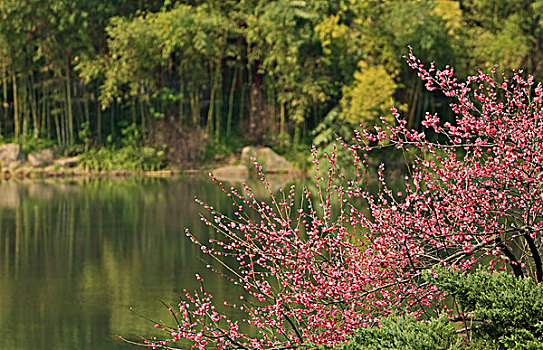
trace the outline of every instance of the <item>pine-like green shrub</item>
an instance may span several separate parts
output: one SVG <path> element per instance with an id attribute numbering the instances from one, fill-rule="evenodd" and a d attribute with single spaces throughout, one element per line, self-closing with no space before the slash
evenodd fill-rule
<path id="1" fill-rule="evenodd" d="M 446 317 L 435 318 L 428 320 L 418 320 L 412 317 L 401 317 L 393 315 L 381 319 L 379 326 L 358 330 L 345 345 L 337 347 L 317 347 L 318 350 L 340 349 L 345 350 L 430 350 L 439 349 L 448 350 L 459 349 L 530 350 L 543 349 L 543 286 L 528 278 L 518 278 L 511 274 L 504 272 L 490 273 L 483 269 L 470 274 L 459 271 L 451 271 L 438 268 L 436 274 L 428 275 L 425 281 L 436 285 L 452 297 L 458 313 L 453 319 L 467 321 L 452 322 Z"/>
<path id="2" fill-rule="evenodd" d="M 474 320 L 471 326 L 467 325 L 472 334 L 472 339 L 484 342 L 489 349 L 543 349 L 543 286 L 534 282 L 531 278 L 518 278 L 511 274 L 504 272 L 498 272 L 490 273 L 482 269 L 475 273 L 467 274 L 457 271 L 438 270 L 439 277 L 433 281 L 443 292 L 444 290 L 455 299 L 462 316 L 470 315 Z M 426 278 L 430 280 L 434 280 L 431 276 Z"/>

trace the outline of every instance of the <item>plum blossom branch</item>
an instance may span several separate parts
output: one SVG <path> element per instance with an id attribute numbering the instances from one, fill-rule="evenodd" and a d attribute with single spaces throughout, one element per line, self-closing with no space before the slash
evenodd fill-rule
<path id="1" fill-rule="evenodd" d="M 177 327 L 164 328 L 165 339 L 148 341 L 149 347 L 164 348 L 185 339 L 201 350 L 210 345 L 222 349 L 292 349 L 308 343 L 334 345 L 344 342 L 357 328 L 376 325 L 380 318 L 392 312 L 404 312 L 420 316 L 445 296 L 438 288 L 422 281 L 422 273 L 434 276 L 436 263 L 466 272 L 486 260 L 488 270 L 509 269 L 518 277 L 534 275 L 537 282 L 543 281 L 541 246 L 543 223 L 543 87 L 530 76 L 525 77 L 519 72 L 495 78 L 496 69 L 489 74 L 479 72 L 460 83 L 450 66 L 440 70 L 431 63 L 428 68 L 410 52 L 406 57 L 408 64 L 418 75 L 428 90 L 440 90 L 448 99 L 456 120 L 443 122 L 437 114 L 426 113 L 423 126 L 437 136 L 432 141 L 426 132 L 409 129 L 396 108 L 391 109 L 397 124 L 384 123 L 373 130 L 363 129 L 355 131 L 353 141 L 339 141 L 352 154 L 354 173 L 351 178 L 343 171 L 334 152 L 324 158 L 329 164 L 327 175 L 317 175 L 315 188 L 281 190 L 278 197 L 272 192 L 261 165 L 255 161 L 255 168 L 270 196 L 268 201 L 258 199 L 250 187 L 245 184 L 242 190 L 220 186 L 233 203 L 236 211 L 232 216 L 225 216 L 209 205 L 197 200 L 207 214 L 201 219 L 221 236 L 205 245 L 187 231 L 187 236 L 220 267 L 211 269 L 241 288 L 245 296 L 241 304 L 226 302 L 226 306 L 244 313 L 246 322 L 256 330 L 256 335 L 242 332 L 238 323 L 216 307 L 212 295 L 202 288 L 194 293 L 186 293 L 174 312 Z M 370 191 L 367 185 L 371 153 L 384 148 L 398 148 L 409 161 L 404 191 L 395 191 L 386 181 L 384 164 L 377 168 L 378 191 Z M 315 167 L 322 167 L 313 148 Z"/>

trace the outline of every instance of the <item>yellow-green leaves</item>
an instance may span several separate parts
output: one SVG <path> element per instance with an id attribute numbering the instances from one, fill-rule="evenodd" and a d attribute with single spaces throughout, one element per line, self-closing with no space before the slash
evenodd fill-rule
<path id="1" fill-rule="evenodd" d="M 453 34 L 455 30 L 460 29 L 463 25 L 463 18 L 461 9 L 458 1 L 450 0 L 434 0 L 434 7 L 432 12 L 445 20 L 447 24 L 450 34 Z"/>
<path id="2" fill-rule="evenodd" d="M 394 77 L 382 65 L 370 66 L 365 61 L 360 61 L 359 65 L 359 69 L 354 75 L 354 82 L 349 86 L 344 87 L 341 103 L 343 110 L 343 116 L 350 122 L 356 124 L 363 124 L 369 126 L 373 125 L 379 122 L 379 117 L 384 116 L 389 120 L 392 118 L 390 111 L 391 106 L 394 104 L 393 96 L 399 85 L 394 81 Z"/>
<path id="3" fill-rule="evenodd" d="M 350 28 L 346 25 L 339 22 L 339 15 L 336 14 L 325 18 L 325 19 L 314 28 L 318 36 L 321 43 L 322 48 L 325 55 L 329 55 L 333 54 L 334 47 L 343 48 L 347 48 L 349 41 Z"/>
<path id="4" fill-rule="evenodd" d="M 473 28 L 470 33 L 472 48 L 473 46 L 472 57 L 479 68 L 490 69 L 497 63 L 507 69 L 514 68 L 521 68 L 525 64 L 525 60 L 529 55 L 532 43 L 532 39 L 524 33 L 519 16 L 513 15 L 506 20 L 502 22 L 502 28 L 498 31 L 492 31 L 481 28 Z"/>

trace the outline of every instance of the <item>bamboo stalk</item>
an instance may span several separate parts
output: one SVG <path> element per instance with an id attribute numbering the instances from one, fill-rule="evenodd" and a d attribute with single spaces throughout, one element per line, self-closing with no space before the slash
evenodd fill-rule
<path id="1" fill-rule="evenodd" d="M 68 143 L 73 145 L 74 139 L 74 135 L 73 114 L 72 105 L 71 86 L 70 73 L 69 56 L 68 58 L 67 65 L 66 88 L 66 101 L 67 113 Z"/>
<path id="2" fill-rule="evenodd" d="M 215 73 L 213 76 L 211 93 L 207 119 L 206 128 L 207 133 L 211 135 L 213 131 L 213 117 L 215 100 L 215 96 L 218 83 L 218 76 L 220 73 L 220 63 L 216 62 L 215 65 Z"/>
<path id="3" fill-rule="evenodd" d="M 145 134 L 146 126 L 146 120 L 145 105 L 143 99 L 140 97 L 138 98 L 139 102 L 141 119 L 141 126 L 142 134 Z"/>
<path id="4" fill-rule="evenodd" d="M 96 101 L 97 125 L 97 130 L 98 144 L 101 145 L 102 143 L 102 108 L 100 103 L 98 99 Z"/>
<path id="5" fill-rule="evenodd" d="M 238 74 L 239 67 L 236 64 L 233 74 L 232 82 L 229 94 L 228 107 L 227 121 L 226 130 L 226 135 L 230 137 L 231 131 L 232 118 L 233 112 L 234 100 L 235 88 L 237 84 Z"/>
<path id="6" fill-rule="evenodd" d="M 280 134 L 279 132 L 280 138 L 279 142 L 281 147 L 283 147 L 286 136 L 285 119 L 285 103 L 283 102 L 281 102 L 280 107 Z"/>
<path id="7" fill-rule="evenodd" d="M 13 73 L 12 80 L 13 93 L 14 115 L 14 135 L 16 139 L 18 139 L 20 135 L 20 126 L 19 113 L 18 92 L 17 86 L 18 86 L 17 82 L 17 78 L 15 73 Z"/>
<path id="8" fill-rule="evenodd" d="M 114 102 L 113 102 L 110 107 L 111 114 L 110 121 L 110 125 L 111 131 L 110 129 L 110 134 L 113 135 L 115 128 L 115 107 L 116 103 Z"/>
<path id="9" fill-rule="evenodd" d="M 30 91 L 29 89 L 30 97 L 30 104 L 33 123 L 33 137 L 38 139 L 39 135 L 39 130 L 40 128 L 38 114 L 38 110 L 36 94 L 36 89 L 34 88 L 35 84 L 34 77 L 33 73 L 29 74 L 30 87 L 29 85 Z"/>
<path id="10" fill-rule="evenodd" d="M 180 94 L 178 110 L 179 118 L 182 122 L 185 118 L 184 104 L 185 96 L 185 83 L 180 74 L 179 79 L 180 82 L 179 87 L 179 92 Z"/>
<path id="11" fill-rule="evenodd" d="M 82 100 L 83 107 L 85 119 L 85 121 L 90 123 L 90 118 L 89 101 L 88 93 L 87 93 L 85 89 L 84 92 Z"/>
<path id="12" fill-rule="evenodd" d="M 241 128 L 242 123 L 243 124 L 245 108 L 245 103 L 246 85 L 242 82 L 243 78 L 241 75 L 240 83 L 241 81 L 240 101 L 239 105 L 238 118 L 238 124 Z M 243 73 L 244 72 L 240 73 L 243 74 Z"/>
<path id="13" fill-rule="evenodd" d="M 41 125 L 43 126 L 42 130 L 45 130 L 45 133 L 41 132 L 48 137 L 46 138 L 50 138 L 50 132 L 49 111 L 47 97 L 47 88 L 44 84 L 42 91 L 41 101 L 42 107 L 42 111 L 41 115 L 42 119 Z"/>
<path id="14" fill-rule="evenodd" d="M 130 99 L 130 106 L 132 123 L 135 124 L 136 124 L 137 116 L 136 105 L 135 101 L 135 97 L 132 96 Z"/>
<path id="15" fill-rule="evenodd" d="M 60 107 L 54 114 L 55 128 L 56 132 L 57 144 L 59 145 L 63 145 L 62 130 L 60 120 Z"/>
<path id="16" fill-rule="evenodd" d="M 20 107 L 22 118 L 22 135 L 25 139 L 28 134 L 29 123 L 28 118 L 29 117 L 28 108 L 29 103 L 28 98 L 28 79 L 22 79 L 24 83 L 22 84 L 20 93 L 21 99 L 20 103 Z"/>
<path id="17" fill-rule="evenodd" d="M 7 73 L 6 69 L 3 69 L 2 76 L 2 80 L 3 100 L 3 118 L 6 119 L 8 118 L 9 112 L 8 94 L 7 79 Z M 0 122 L 0 137 L 2 134 L 2 126 Z"/>
<path id="18" fill-rule="evenodd" d="M 217 77 L 218 81 L 217 84 L 218 95 L 215 99 L 215 139 L 218 143 L 220 140 L 221 133 L 222 111 L 222 105 L 224 96 L 223 91 L 223 82 L 221 72 L 221 66 L 219 63 L 219 68 L 217 72 Z"/>

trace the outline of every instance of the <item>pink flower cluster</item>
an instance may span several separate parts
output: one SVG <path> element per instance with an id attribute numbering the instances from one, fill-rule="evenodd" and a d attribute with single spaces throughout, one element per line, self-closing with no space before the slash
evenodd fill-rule
<path id="1" fill-rule="evenodd" d="M 423 273 L 438 277 L 432 267 L 438 264 L 467 271 L 482 261 L 491 269 L 506 268 L 519 277 L 530 276 L 541 282 L 543 278 L 540 252 L 543 200 L 543 88 L 530 77 L 524 78 L 522 72 L 514 72 L 512 78 L 479 72 L 462 83 L 455 78 L 453 69 L 437 70 L 432 64 L 428 69 L 410 53 L 406 58 L 408 63 L 425 83 L 428 90 L 441 90 L 449 99 L 457 120 L 444 124 L 437 115 L 427 114 L 424 123 L 426 131 L 409 130 L 394 108 L 397 125 L 384 123 L 384 127 L 356 132 L 353 142 L 342 144 L 352 151 L 356 174 L 349 179 L 338 167 L 335 154 L 328 155 L 329 169 L 327 176 L 318 177 L 315 193 L 304 187 L 301 197 L 292 187 L 275 195 L 270 191 L 270 201 L 258 200 L 248 185 L 241 190 L 221 187 L 237 209 L 232 217 L 225 216 L 210 206 L 199 202 L 210 214 L 204 221 L 219 233 L 222 239 L 200 242 L 187 230 L 189 238 L 222 267 L 220 274 L 242 288 L 246 297 L 236 304 L 225 303 L 245 313 L 247 322 L 257 330 L 257 335 L 241 333 L 238 323 L 216 309 L 212 296 L 202 288 L 196 293 L 186 292 L 184 300 L 172 314 L 177 324 L 163 328 L 166 338 L 147 342 L 151 348 L 169 348 L 181 339 L 190 340 L 195 348 L 295 348 L 303 344 L 338 344 L 350 336 L 356 328 L 377 325 L 379 318 L 393 312 L 404 312 L 419 315 L 444 296 L 435 286 L 421 282 Z M 383 164 L 378 169 L 379 192 L 373 193 L 367 189 L 368 156 L 375 148 L 394 147 L 402 151 L 410 162 L 403 191 L 392 190 L 385 179 Z M 270 187 L 260 166 L 255 162 L 264 185 Z M 227 263 L 232 256 L 238 263 Z M 319 168 L 319 160 L 315 157 L 314 163 Z"/>

